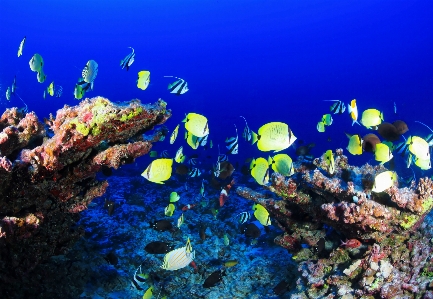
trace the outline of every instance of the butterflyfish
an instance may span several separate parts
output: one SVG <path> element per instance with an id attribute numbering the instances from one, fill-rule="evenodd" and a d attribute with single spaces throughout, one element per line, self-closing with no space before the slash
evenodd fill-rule
<path id="1" fill-rule="evenodd" d="M 362 145 L 363 141 L 363 140 L 360 135 L 356 134 L 352 135 L 346 133 L 346 134 L 349 139 L 349 143 L 347 149 L 352 155 L 361 155 L 363 151 Z"/>
<path id="2" fill-rule="evenodd" d="M 175 141 L 177 137 L 179 128 L 179 124 L 178 124 L 173 131 L 170 138 L 170 144 L 173 144 Z"/>
<path id="3" fill-rule="evenodd" d="M 128 71 L 130 66 L 131 66 L 134 61 L 135 57 L 135 53 L 134 48 L 130 47 L 127 47 L 133 50 L 132 51 L 132 52 L 128 54 L 125 58 L 121 60 L 120 65 L 123 70 L 126 67 L 127 72 Z"/>
<path id="4" fill-rule="evenodd" d="M 147 88 L 150 82 L 150 72 L 148 71 L 140 71 L 139 73 L 138 71 L 137 86 L 138 88 L 144 90 Z"/>
<path id="5" fill-rule="evenodd" d="M 151 162 L 141 175 L 148 180 L 155 183 L 161 184 L 170 178 L 172 171 L 172 169 L 173 159 L 161 158 L 162 159 L 157 159 Z"/>
<path id="6" fill-rule="evenodd" d="M 361 124 L 370 129 L 377 129 L 378 125 L 380 125 L 384 119 L 383 114 L 383 113 L 376 109 L 367 109 L 362 113 Z"/>
<path id="7" fill-rule="evenodd" d="M 420 168 L 422 170 L 429 170 L 431 167 L 431 163 L 430 159 L 421 159 L 417 157 L 415 157 L 415 162 L 414 164 Z"/>
<path id="8" fill-rule="evenodd" d="M 95 79 L 98 73 L 98 64 L 93 60 L 89 60 L 84 67 L 82 72 L 82 76 L 83 80 L 87 83 L 92 83 Z"/>
<path id="9" fill-rule="evenodd" d="M 180 197 L 177 192 L 171 192 L 170 197 L 170 203 L 177 202 L 180 198 Z"/>
<path id="10" fill-rule="evenodd" d="M 175 162 L 179 163 L 183 163 L 185 161 L 186 157 L 187 156 L 183 155 L 183 147 L 181 146 L 176 153 L 175 158 Z"/>
<path id="11" fill-rule="evenodd" d="M 228 150 L 228 154 L 238 154 L 238 139 L 237 128 L 235 124 L 236 136 L 234 137 L 226 138 L 225 143 Z"/>
<path id="12" fill-rule="evenodd" d="M 318 132 L 322 132 L 321 133 L 325 132 L 325 124 L 321 121 L 319 122 L 318 122 L 316 127 Z"/>
<path id="13" fill-rule="evenodd" d="M 185 125 L 186 130 L 192 134 L 197 137 L 203 137 L 209 134 L 208 120 L 205 116 L 195 113 L 188 113 L 183 121 Z"/>
<path id="14" fill-rule="evenodd" d="M 30 68 L 32 71 L 37 72 L 42 69 L 42 68 L 44 64 L 43 58 L 39 54 L 35 53 L 29 62 Z"/>
<path id="15" fill-rule="evenodd" d="M 395 172 L 391 171 L 386 171 L 376 175 L 372 191 L 378 193 L 384 191 L 389 188 L 392 187 L 397 180 L 397 176 Z"/>
<path id="16" fill-rule="evenodd" d="M 256 141 L 257 143 L 258 149 L 262 151 L 269 151 L 273 150 L 275 152 L 283 150 L 289 147 L 297 139 L 287 124 L 280 122 L 270 122 L 260 127 L 257 134 L 252 132 L 253 137 L 252 140 L 253 145 Z"/>
<path id="17" fill-rule="evenodd" d="M 329 126 L 332 124 L 333 120 L 332 115 L 330 114 L 324 114 L 322 117 L 322 121 L 324 125 Z"/>
<path id="18" fill-rule="evenodd" d="M 74 94 L 75 99 L 79 100 L 82 99 L 85 94 L 85 91 L 80 84 L 76 83 L 78 84 L 75 85 Z"/>
<path id="19" fill-rule="evenodd" d="M 345 112 L 346 108 L 345 104 L 341 101 L 339 100 L 325 100 L 327 101 L 331 101 L 336 102 L 330 106 L 330 112 L 334 114 L 341 114 Z"/>
<path id="20" fill-rule="evenodd" d="M 183 268 L 187 266 L 194 260 L 195 256 L 195 251 L 192 251 L 192 247 L 190 241 L 189 237 L 187 240 L 186 246 L 171 251 L 165 255 L 163 265 L 160 267 L 166 270 L 177 270 Z"/>
<path id="21" fill-rule="evenodd" d="M 170 92 L 171 93 L 178 95 L 184 94 L 185 93 L 189 90 L 188 88 L 188 84 L 184 79 L 173 76 L 163 76 L 165 77 L 169 77 L 179 79 L 174 82 L 168 85 L 168 89 Z"/>
<path id="22" fill-rule="evenodd" d="M 252 210 L 253 208 L 255 218 L 264 226 L 268 226 L 271 225 L 271 222 L 269 213 L 266 209 L 266 208 L 261 205 L 256 203 L 256 204 L 253 205 Z"/>
<path id="23" fill-rule="evenodd" d="M 153 297 L 154 287 L 152 286 L 150 286 L 144 294 L 142 298 L 143 299 L 151 299 Z"/>
<path id="24" fill-rule="evenodd" d="M 429 144 L 423 138 L 416 136 L 410 136 L 407 141 L 406 143 L 408 146 L 409 151 L 416 157 L 422 160 L 425 160 L 430 159 L 429 146 Z"/>
<path id="25" fill-rule="evenodd" d="M 375 160 L 380 162 L 380 164 L 383 164 L 387 162 L 392 159 L 393 156 L 391 151 L 389 147 L 385 144 L 383 143 L 380 143 L 376 144 L 376 149 L 374 153 L 375 155 Z"/>
<path id="26" fill-rule="evenodd" d="M 252 132 L 250 128 L 249 128 L 246 120 L 243 116 L 239 116 L 242 117 L 244 119 L 245 123 L 245 127 L 242 135 L 245 140 L 249 142 L 253 141 L 252 140 Z"/>
<path id="27" fill-rule="evenodd" d="M 352 127 L 356 122 L 359 126 L 360 125 L 357 119 L 358 119 L 358 111 L 356 101 L 356 99 L 353 99 L 348 105 L 348 112 L 352 120 Z"/>
<path id="28" fill-rule="evenodd" d="M 252 160 L 250 166 L 251 174 L 258 184 L 262 185 L 266 185 L 269 181 L 269 165 L 265 158 L 264 158 L 258 157 L 260 158 L 254 159 Z"/>
<path id="29" fill-rule="evenodd" d="M 23 50 L 26 40 L 26 35 L 21 42 L 19 46 L 18 52 L 17 55 L 18 57 L 22 56 Z"/>
<path id="30" fill-rule="evenodd" d="M 290 176 L 294 174 L 294 172 L 293 163 L 291 157 L 286 154 L 278 154 L 273 157 L 269 156 L 268 161 L 269 164 L 274 171 L 284 176 Z"/>
<path id="31" fill-rule="evenodd" d="M 198 137 L 197 137 L 191 133 L 187 131 L 185 133 L 185 138 L 188 145 L 193 149 L 197 149 L 199 145 L 199 142 Z"/>
<path id="32" fill-rule="evenodd" d="M 54 96 L 54 82 L 55 81 L 51 82 L 49 86 L 47 87 L 47 91 L 50 96 Z"/>
<path id="33" fill-rule="evenodd" d="M 167 207 L 165 208 L 164 213 L 166 216 L 171 217 L 173 215 L 175 208 L 174 204 L 170 203 L 169 203 Z"/>
<path id="34" fill-rule="evenodd" d="M 332 175 L 335 171 L 335 164 L 334 157 L 332 151 L 333 150 L 328 150 L 324 153 L 323 157 L 323 161 L 324 159 L 326 166 L 327 164 L 327 169 L 328 173 Z"/>

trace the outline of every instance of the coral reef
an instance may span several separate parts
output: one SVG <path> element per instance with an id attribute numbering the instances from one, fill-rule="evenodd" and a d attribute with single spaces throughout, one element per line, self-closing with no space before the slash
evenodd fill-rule
<path id="1" fill-rule="evenodd" d="M 335 170 L 331 175 L 327 170 L 327 162 L 321 158 L 314 161 L 316 167 L 313 171 L 298 163 L 296 169 L 296 174 L 289 179 L 274 172 L 267 189 L 282 199 L 276 199 L 254 191 L 245 187 L 238 187 L 236 191 L 240 196 L 261 204 L 268 210 L 274 223 L 284 232 L 273 241 L 293 254 L 292 258 L 300 263 L 299 268 L 302 277 L 298 280 L 298 287 L 305 290 L 293 297 L 300 298 L 306 295 L 310 298 L 331 298 L 335 293 L 344 298 L 360 298 L 364 296 L 387 298 L 420 298 L 430 289 L 432 284 L 431 270 L 433 266 L 431 259 L 432 247 L 432 233 L 423 222 L 433 206 L 433 180 L 423 177 L 415 188 L 400 188 L 393 186 L 384 192 L 378 193 L 371 192 L 375 175 L 387 170 L 381 165 L 373 167 L 367 164 L 361 167 L 350 166 L 341 149 L 336 151 Z M 344 247 L 341 240 L 347 240 Z"/>
<path id="2" fill-rule="evenodd" d="M 165 122 L 171 115 L 164 101 L 160 100 L 152 105 L 143 105 L 137 100 L 126 103 L 115 104 L 102 97 L 83 100 L 79 105 L 72 107 L 67 106 L 57 111 L 56 117 L 51 116 L 46 122 L 50 129 L 40 122 L 34 113 L 22 114 L 17 108 L 7 109 L 0 120 L 0 273 L 1 295 L 11 299 L 12 293 L 39 263 L 54 255 L 64 253 L 83 234 L 83 230 L 75 225 L 79 217 L 78 212 L 84 211 L 94 198 L 103 195 L 108 186 L 108 182 L 96 180 L 96 174 L 103 167 L 117 168 L 123 164 L 133 162 L 135 158 L 147 153 L 154 143 L 163 138 L 167 132 L 164 126 L 155 130 L 152 136 L 143 136 L 144 133 Z M 53 131 L 52 138 L 48 136 L 50 130 Z"/>

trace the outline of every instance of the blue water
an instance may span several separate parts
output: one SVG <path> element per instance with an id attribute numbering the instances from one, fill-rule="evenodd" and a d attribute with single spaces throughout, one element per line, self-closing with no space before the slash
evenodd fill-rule
<path id="1" fill-rule="evenodd" d="M 413 121 L 419 120 L 433 127 L 431 115 L 433 95 L 433 1 L 268 1 L 163 1 L 109 1 L 29 0 L 23 1 L 1 0 L 0 5 L 0 104 L 2 108 L 22 105 L 18 97 L 6 102 L 5 91 L 16 75 L 19 95 L 41 120 L 65 105 L 78 104 L 73 95 L 74 86 L 87 60 L 94 59 L 99 65 L 99 72 L 94 84 L 94 90 L 87 93 L 86 97 L 103 96 L 113 101 L 124 101 L 137 98 L 144 103 L 155 102 L 159 97 L 166 101 L 173 114 L 166 124 L 171 131 L 184 117 L 185 113 L 194 112 L 207 116 L 213 143 L 223 145 L 225 138 L 234 136 L 234 123 L 240 136 L 245 125 L 240 115 L 244 116 L 253 131 L 269 121 L 281 121 L 287 123 L 299 140 L 316 143 L 312 151 L 317 157 L 326 150 L 347 147 L 347 138 L 343 132 L 365 134 L 368 130 L 359 126 L 352 127 L 348 113 L 335 116 L 333 124 L 323 133 L 317 133 L 316 125 L 324 113 L 328 113 L 331 102 L 325 100 L 341 100 L 347 103 L 356 97 L 360 115 L 366 108 L 376 108 L 384 112 L 385 122 L 402 119 L 408 123 L 411 133 L 425 135 L 430 132 Z M 37 82 L 35 73 L 30 70 L 28 62 L 36 52 L 44 58 L 47 80 L 42 84 Z M 167 85 L 173 81 L 163 75 L 177 76 L 186 80 L 190 90 L 180 97 L 167 92 Z M 230 159 L 241 162 L 248 157 L 264 155 L 255 148 L 240 140 L 238 156 Z M 150 85 L 144 92 L 136 87 L 137 73 L 143 70 L 151 71 Z M 43 91 L 53 81 L 64 88 L 61 98 L 52 97 L 42 98 Z M 136 58 L 129 71 L 120 68 L 119 63 L 130 51 L 129 47 L 135 47 Z M 167 149 L 173 156 L 178 147 L 164 142 L 156 145 L 154 149 L 160 151 Z M 22 57 L 17 58 L 18 45 L 25 35 L 27 39 Z M 350 161 L 365 162 L 375 158 L 368 154 L 360 158 L 350 157 Z M 142 169 L 149 163 L 149 157 L 137 159 L 138 167 Z M 287 149 L 287 154 L 294 155 L 294 149 Z M 418 175 L 432 175 L 416 170 Z M 393 112 L 396 103 L 397 115 Z M 189 149 L 186 154 L 194 153 Z"/>

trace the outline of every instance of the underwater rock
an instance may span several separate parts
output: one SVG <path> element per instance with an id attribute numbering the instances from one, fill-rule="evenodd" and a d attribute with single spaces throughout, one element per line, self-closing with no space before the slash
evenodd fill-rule
<path id="1" fill-rule="evenodd" d="M 171 111 L 166 109 L 166 103 L 161 100 L 152 105 L 143 105 L 137 100 L 120 104 L 115 104 L 101 97 L 81 101 L 78 106 L 66 106 L 58 111 L 56 117 L 51 116 L 46 122 L 54 134 L 49 139 L 44 126 L 33 113 L 22 114 L 15 108 L 7 109 L 0 119 L 0 150 L 4 166 L 0 170 L 0 282 L 3 292 L 19 289 L 21 278 L 27 275 L 41 262 L 52 256 L 66 252 L 74 242 L 84 234 L 83 229 L 74 226 L 79 218 L 78 213 L 86 209 L 93 199 L 104 194 L 108 186 L 108 181 L 98 181 L 95 174 L 105 167 L 117 168 L 149 152 L 153 143 L 158 141 L 167 133 L 165 127 L 157 128 L 151 137 L 142 134 L 165 122 L 171 115 Z"/>

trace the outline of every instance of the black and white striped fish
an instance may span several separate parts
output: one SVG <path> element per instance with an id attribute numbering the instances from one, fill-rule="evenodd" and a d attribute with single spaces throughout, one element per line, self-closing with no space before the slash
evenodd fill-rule
<path id="1" fill-rule="evenodd" d="M 142 286 L 143 286 L 144 282 L 145 284 L 148 277 L 148 274 L 142 274 L 141 265 L 137 268 L 134 274 L 133 281 L 132 279 L 131 284 L 135 289 L 139 290 L 143 290 Z M 139 272 L 139 273 L 136 272 L 140 271 Z"/>
<path id="2" fill-rule="evenodd" d="M 346 108 L 346 106 L 342 101 L 338 100 L 328 100 L 326 101 L 331 101 L 336 102 L 330 106 L 330 111 L 334 114 L 341 114 L 345 112 Z"/>
<path id="3" fill-rule="evenodd" d="M 235 216 L 240 218 L 238 220 L 240 224 L 244 224 L 245 223 L 251 219 L 251 214 L 248 212 L 242 212 Z"/>
<path id="4" fill-rule="evenodd" d="M 252 132 L 250 128 L 249 128 L 246 120 L 243 116 L 239 116 L 242 117 L 244 120 L 246 125 L 243 132 L 243 137 L 246 141 L 251 142 L 252 138 Z"/>
<path id="5" fill-rule="evenodd" d="M 219 154 L 218 157 L 218 159 L 217 159 L 219 163 L 223 162 L 228 161 L 228 156 L 225 154 Z"/>
<path id="6" fill-rule="evenodd" d="M 84 81 L 88 83 L 92 83 L 95 79 L 97 75 L 98 71 L 98 64 L 93 60 L 89 60 L 86 64 L 82 72 L 82 77 Z"/>
<path id="7" fill-rule="evenodd" d="M 130 66 L 131 66 L 134 61 L 135 57 L 135 53 L 134 48 L 130 47 L 127 47 L 133 50 L 132 51 L 132 52 L 126 56 L 122 61 L 121 59 L 120 65 L 122 68 L 123 69 L 126 67 L 127 72 L 128 71 Z"/>
<path id="8" fill-rule="evenodd" d="M 166 77 L 170 77 L 178 79 L 174 82 L 168 85 L 168 90 L 170 90 L 170 93 L 177 94 L 175 95 L 180 95 L 185 93 L 189 90 L 188 87 L 188 83 L 183 79 L 178 77 L 172 76 L 163 76 Z"/>
<path id="9" fill-rule="evenodd" d="M 217 162 L 214 168 L 214 173 L 213 171 L 214 176 L 218 178 L 220 176 L 221 170 L 220 166 L 220 162 Z"/>
<path id="10" fill-rule="evenodd" d="M 55 87 L 55 97 L 61 97 L 63 91 L 63 87 L 59 85 Z"/>
<path id="11" fill-rule="evenodd" d="M 198 165 L 199 163 L 198 158 L 192 158 L 190 159 L 189 159 L 187 163 L 192 166 Z"/>
<path id="12" fill-rule="evenodd" d="M 228 150 L 227 154 L 238 154 L 238 139 L 237 128 L 235 124 L 236 133 L 236 137 L 232 137 L 225 139 L 226 147 Z"/>
<path id="13" fill-rule="evenodd" d="M 201 171 L 197 168 L 193 167 L 195 168 L 190 168 L 192 169 L 188 172 L 188 176 L 191 177 L 197 177 L 201 175 Z"/>

